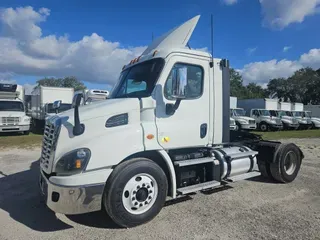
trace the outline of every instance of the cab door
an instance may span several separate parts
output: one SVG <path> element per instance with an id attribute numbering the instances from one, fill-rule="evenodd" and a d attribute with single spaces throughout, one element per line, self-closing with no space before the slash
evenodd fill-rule
<path id="1" fill-rule="evenodd" d="M 210 114 L 209 103 L 209 63 L 206 59 L 199 57 L 190 58 L 190 56 L 183 56 L 173 56 L 169 59 L 156 87 L 156 119 L 158 143 L 165 149 L 182 148 L 187 147 L 204 146 L 208 144 L 209 138 Z M 185 74 L 185 80 L 187 81 L 185 98 L 181 102 L 176 110 L 172 115 L 168 109 L 176 103 L 177 99 L 173 96 L 172 79 L 177 71 L 181 72 L 181 68 Z"/>

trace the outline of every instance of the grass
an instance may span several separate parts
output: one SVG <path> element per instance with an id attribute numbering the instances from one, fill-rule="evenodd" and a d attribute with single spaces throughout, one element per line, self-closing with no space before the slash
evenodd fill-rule
<path id="1" fill-rule="evenodd" d="M 264 132 L 252 132 L 259 135 L 262 135 L 262 138 L 265 140 L 275 140 L 279 139 L 298 138 L 320 138 L 320 130 L 316 129 L 317 130 L 308 130 L 286 131 L 268 132 L 262 133 Z"/>
<path id="2" fill-rule="evenodd" d="M 30 133 L 30 135 L 13 134 L 1 135 L 0 136 L 0 149 L 3 148 L 24 148 L 28 149 L 29 148 L 40 147 L 41 145 L 42 139 L 42 135 L 38 134 L 39 135 Z M 262 135 L 263 139 L 268 140 L 273 140 L 291 138 L 320 138 L 320 130 L 304 130 L 302 131 L 286 131 L 268 132 L 264 133 L 260 132 L 252 132 L 256 134 Z"/>
<path id="3" fill-rule="evenodd" d="M 3 148 L 24 148 L 28 149 L 29 148 L 40 147 L 41 145 L 42 139 L 42 135 L 38 135 L 30 133 L 29 135 L 23 135 L 16 133 L 17 134 L 11 133 L 13 134 L 0 135 L 0 149 Z"/>

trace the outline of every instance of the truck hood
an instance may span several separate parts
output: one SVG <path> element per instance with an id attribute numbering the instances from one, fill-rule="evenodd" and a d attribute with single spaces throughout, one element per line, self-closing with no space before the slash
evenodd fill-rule
<path id="1" fill-rule="evenodd" d="M 135 98 L 127 98 L 123 99 L 111 99 L 100 101 L 94 102 L 90 104 L 80 106 L 79 109 L 80 122 L 85 122 L 91 119 L 98 118 L 106 116 L 111 116 L 123 113 L 134 110 L 140 110 L 139 100 Z M 67 118 L 69 123 L 74 124 L 74 109 L 71 109 L 58 114 L 56 115 L 62 118 Z"/>
<path id="2" fill-rule="evenodd" d="M 241 120 L 239 119 L 248 121 L 251 120 L 256 120 L 250 117 L 244 116 L 235 116 L 232 118 L 237 119 Z"/>
<path id="3" fill-rule="evenodd" d="M 26 115 L 25 112 L 11 111 L 0 111 L 0 117 L 22 117 Z"/>

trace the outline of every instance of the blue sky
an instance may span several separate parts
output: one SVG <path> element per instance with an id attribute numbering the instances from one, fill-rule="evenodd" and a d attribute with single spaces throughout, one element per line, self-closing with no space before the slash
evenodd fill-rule
<path id="1" fill-rule="evenodd" d="M 123 64 L 141 52 L 151 41 L 152 31 L 156 37 L 200 13 L 202 15 L 191 39 L 190 44 L 192 48 L 210 48 L 210 14 L 214 14 L 214 56 L 230 59 L 231 65 L 242 73 L 246 82 L 256 82 L 263 85 L 272 77 L 287 76 L 291 74 L 300 67 L 309 66 L 320 69 L 320 36 L 319 25 L 320 21 L 319 6 L 320 0 L 283 0 L 225 0 L 181 1 L 94 1 L 81 1 L 70 0 L 66 1 L 2 0 L 0 4 L 2 11 L 0 38 L 0 48 L 8 50 L 0 50 L 0 56 L 10 59 L 6 61 L 0 59 L 0 79 L 14 79 L 20 84 L 33 84 L 38 79 L 44 76 L 63 76 L 67 74 L 78 74 L 86 83 L 88 87 L 106 88 L 113 84 Z M 40 31 L 19 32 L 20 27 L 24 29 L 33 28 L 38 27 Z M 17 54 L 9 58 L 8 54 L 14 53 L 18 49 Z M 8 44 L 9 38 L 12 43 Z M 32 7 L 25 10 L 28 6 Z"/>

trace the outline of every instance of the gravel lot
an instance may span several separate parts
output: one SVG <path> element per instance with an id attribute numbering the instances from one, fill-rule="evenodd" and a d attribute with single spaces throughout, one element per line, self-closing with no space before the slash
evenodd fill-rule
<path id="1" fill-rule="evenodd" d="M 302 140 L 285 140 L 289 142 L 294 142 L 301 147 L 305 155 L 300 173 L 294 182 L 286 185 L 267 182 L 260 178 L 239 182 L 218 192 L 198 193 L 178 203 L 169 203 L 152 222 L 132 229 L 118 229 L 105 214 L 100 212 L 74 216 L 56 215 L 41 202 L 38 193 L 38 165 L 39 149 L 31 150 L 25 150 L 17 149 L 0 151 L 0 239 L 66 239 L 205 239 L 320 239 L 320 139 L 304 139 Z"/>

